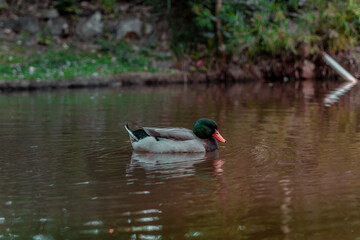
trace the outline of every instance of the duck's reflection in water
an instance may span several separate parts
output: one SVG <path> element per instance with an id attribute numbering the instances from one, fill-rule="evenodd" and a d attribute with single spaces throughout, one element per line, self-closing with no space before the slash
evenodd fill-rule
<path id="1" fill-rule="evenodd" d="M 219 157 L 218 151 L 214 152 L 190 153 L 173 154 L 155 153 L 143 153 L 133 152 L 131 157 L 131 161 L 128 167 L 128 174 L 140 168 L 145 170 L 147 175 L 155 174 L 161 178 L 176 178 L 194 175 L 196 171 L 197 166 L 205 161 L 217 161 Z M 217 168 L 216 171 L 220 171 Z"/>
<path id="2" fill-rule="evenodd" d="M 187 233 L 187 227 L 183 225 L 179 225 L 179 219 L 183 219 L 197 214 L 197 209 L 202 209 L 204 202 L 199 203 L 194 209 L 195 199 L 209 195 L 214 188 L 206 188 L 208 181 L 217 182 L 218 173 L 222 171 L 223 160 L 219 160 L 219 152 L 175 154 L 144 153 L 134 152 L 133 151 L 130 162 L 127 167 L 126 182 L 129 201 L 132 203 L 128 210 L 122 216 L 122 225 L 113 231 L 132 236 L 136 236 L 140 235 L 147 239 L 168 239 L 168 233 L 172 236 L 178 234 L 182 237 Z M 174 229 L 173 233 L 162 231 L 165 229 Z"/>

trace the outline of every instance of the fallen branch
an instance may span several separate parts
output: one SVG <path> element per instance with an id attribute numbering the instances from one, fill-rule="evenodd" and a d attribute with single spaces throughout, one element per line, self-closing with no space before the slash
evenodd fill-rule
<path id="1" fill-rule="evenodd" d="M 325 62 L 341 76 L 344 80 L 349 81 L 355 83 L 357 83 L 358 80 L 346 70 L 331 57 L 327 54 L 328 53 L 323 52 L 323 58 Z"/>
<path id="2" fill-rule="evenodd" d="M 339 64 L 331 57 L 327 54 L 328 53 L 323 52 L 323 58 L 326 63 L 340 75 L 343 79 L 347 81 L 348 82 L 344 83 L 337 88 L 333 91 L 326 95 L 324 99 L 324 105 L 328 107 L 339 100 L 339 98 L 352 88 L 353 86 L 357 84 L 358 80 Z"/>

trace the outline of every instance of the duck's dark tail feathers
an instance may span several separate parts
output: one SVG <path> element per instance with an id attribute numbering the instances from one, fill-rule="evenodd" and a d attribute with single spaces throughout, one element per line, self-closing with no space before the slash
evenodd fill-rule
<path id="1" fill-rule="evenodd" d="M 138 141 L 139 140 L 138 137 L 136 137 L 132 130 L 129 128 L 128 124 L 127 122 L 125 126 L 124 126 L 128 133 L 130 138 L 131 143 L 134 142 Z"/>
<path id="2" fill-rule="evenodd" d="M 142 139 L 146 137 L 148 137 L 151 136 L 142 129 L 132 130 L 131 130 L 128 125 L 127 123 L 125 126 L 125 128 L 127 131 L 130 137 L 130 141 L 133 142 L 140 141 L 138 140 Z"/>

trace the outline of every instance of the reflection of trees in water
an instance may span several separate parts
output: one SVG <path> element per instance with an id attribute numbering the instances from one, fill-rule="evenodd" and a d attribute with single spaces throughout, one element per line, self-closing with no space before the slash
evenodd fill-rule
<path id="1" fill-rule="evenodd" d="M 326 216 L 336 227 L 336 219 L 342 219 L 351 212 L 350 220 L 360 217 L 357 207 L 359 172 L 360 139 L 359 86 L 354 87 L 329 108 L 323 106 L 323 100 L 327 93 L 337 87 L 338 82 L 314 82 L 306 81 L 293 83 L 257 83 L 226 85 L 196 85 L 149 88 L 56 93 L 41 93 L 6 96 L 0 104 L 0 121 L 5 127 L 0 129 L 3 147 L 3 156 L 7 156 L 1 171 L 4 182 L 14 181 L 17 187 L 3 183 L 4 196 L 15 196 L 33 199 L 32 192 L 38 192 L 48 188 L 48 183 L 54 185 L 48 193 L 56 195 L 60 193 L 72 201 L 68 210 L 73 214 L 66 221 L 81 221 L 73 216 L 82 212 L 88 217 L 97 215 L 120 226 L 128 226 L 127 219 L 134 220 L 140 216 L 120 217 L 125 211 L 132 212 L 149 209 L 160 210 L 147 217 L 159 217 L 155 226 L 163 226 L 163 236 L 172 236 L 172 229 L 180 239 L 193 225 L 203 233 L 216 234 L 220 228 L 225 230 L 225 236 L 237 236 L 242 233 L 255 239 L 266 235 L 287 233 L 288 238 L 304 229 L 311 229 L 305 223 L 316 222 L 311 227 L 315 231 L 322 226 L 322 221 Z M 183 161 L 167 159 L 148 163 L 137 159 L 130 163 L 131 147 L 123 125 L 127 120 L 141 125 L 165 127 L 176 126 L 191 128 L 195 120 L 205 116 L 215 119 L 228 143 L 220 145 L 220 157 L 205 159 L 197 157 Z M 61 220 L 63 213 L 55 210 L 49 215 Z M 85 199 L 100 197 L 84 204 Z M 42 213 L 42 204 L 35 212 Z M 17 208 L 15 202 L 8 208 Z M 73 185 L 69 183 L 85 183 L 82 185 Z M 46 201 L 45 195 L 39 202 Z M 26 196 L 17 195 L 22 191 Z M 335 235 L 335 230 L 328 230 Z M 60 206 L 64 201 L 60 199 Z"/>
<path id="2" fill-rule="evenodd" d="M 357 96 L 357 87 L 347 94 L 330 110 L 323 105 L 324 96 L 331 90 L 336 88 L 337 82 L 327 83 L 305 82 L 301 83 L 289 84 L 284 88 L 269 87 L 266 91 L 258 91 L 254 84 L 250 89 L 245 86 L 236 86 L 220 91 L 216 89 L 210 94 L 222 96 L 224 93 L 226 100 L 219 104 L 225 113 L 224 118 L 220 123 L 226 128 L 224 135 L 228 135 L 228 142 L 226 146 L 226 151 L 229 156 L 225 158 L 227 168 L 223 170 L 228 174 L 223 174 L 227 190 L 222 189 L 221 197 L 226 199 L 225 209 L 227 209 L 229 222 L 239 222 L 244 226 L 256 226 L 263 227 L 263 234 L 270 233 L 268 227 L 272 226 L 272 233 L 276 232 L 290 234 L 286 237 L 291 239 L 291 233 L 295 234 L 301 228 L 294 226 L 294 220 L 299 218 L 297 207 L 302 207 L 309 213 L 315 209 L 319 212 L 330 211 L 333 215 L 341 216 L 338 205 L 324 204 L 319 198 L 319 188 L 323 190 L 326 199 L 331 199 L 332 195 L 342 194 L 341 185 L 351 189 L 355 180 L 353 174 L 345 174 L 344 181 L 340 180 L 340 176 L 327 177 L 325 173 L 334 173 L 334 169 L 343 165 L 343 158 L 349 164 L 356 164 L 356 156 L 359 152 L 359 132 L 360 114 L 353 110 L 360 102 Z M 234 206 L 236 201 L 239 210 L 242 201 L 247 201 L 248 212 L 243 216 L 234 214 Z M 236 153 L 246 155 L 247 149 L 252 149 L 249 159 L 250 165 L 244 170 L 242 164 L 239 168 L 239 161 L 247 157 L 239 157 Z M 314 214 L 309 218 L 320 220 L 313 228 L 321 227 L 321 216 Z M 242 200 L 232 197 L 239 189 L 243 190 Z M 246 179 L 243 183 L 233 180 L 234 174 L 242 176 L 236 179 Z M 249 234 L 253 231 L 259 234 L 259 229 L 249 229 Z M 228 160 L 236 157 L 236 164 Z M 353 209 L 356 215 L 360 214 L 359 210 Z M 265 86 L 261 83 L 258 83 L 261 90 Z M 310 202 L 305 200 L 308 196 L 312 198 Z M 354 168 L 359 169 L 358 163 Z M 240 145 L 242 149 L 238 151 Z"/>

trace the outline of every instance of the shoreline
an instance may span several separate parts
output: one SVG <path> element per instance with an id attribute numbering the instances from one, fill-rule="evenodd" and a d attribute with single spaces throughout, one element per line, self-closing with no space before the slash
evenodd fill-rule
<path id="1" fill-rule="evenodd" d="M 132 72 L 128 73 L 125 73 L 114 76 L 90 77 L 80 77 L 72 79 L 65 79 L 44 81 L 28 80 L 16 80 L 10 81 L 0 80 L 0 92 L 30 91 L 43 90 L 77 89 L 84 88 L 112 87 L 133 86 L 159 86 L 180 84 L 196 84 L 219 83 L 232 83 L 259 82 L 272 81 L 269 79 L 263 80 L 265 79 L 254 77 L 248 77 L 234 80 L 230 78 L 229 80 L 225 81 L 211 75 L 203 73 L 198 73 L 190 74 L 186 72 L 174 73 L 160 73 L 138 72 Z M 273 80 L 273 82 L 288 82 L 284 79 Z M 307 79 L 297 79 L 291 81 L 302 81 Z M 335 79 L 339 77 L 335 76 L 329 79 Z M 318 78 L 312 78 L 315 80 Z"/>
<path id="2" fill-rule="evenodd" d="M 68 79 L 46 80 L 0 80 L 0 91 L 4 92 L 19 91 L 28 91 L 46 89 L 68 89 L 83 88 L 106 87 L 136 86 L 157 85 L 177 84 L 216 83 L 236 83 L 253 81 L 272 82 L 277 82 L 300 81 L 309 79 L 313 79 L 319 81 L 326 79 L 340 79 L 339 75 L 332 69 L 319 57 L 315 57 L 311 63 L 309 60 L 297 61 L 289 61 L 281 62 L 279 59 L 273 58 L 264 59 L 244 66 L 229 66 L 224 69 L 210 69 L 205 72 L 195 71 L 191 72 L 178 70 L 170 68 L 165 72 L 144 72 L 140 71 L 126 72 L 108 76 L 93 76 L 77 77 Z M 341 65 L 357 79 L 360 75 L 360 71 L 357 67 L 360 62 L 355 56 L 356 54 L 349 52 L 342 52 L 334 57 L 339 64 Z M 312 67 L 305 67 L 310 62 Z"/>
<path id="3" fill-rule="evenodd" d="M 28 80 L 20 80 L 6 81 L 4 80 L 0 81 L 0 91 L 26 91 L 46 89 L 69 89 L 82 88 L 105 87 L 115 87 L 137 85 L 160 85 L 171 84 L 194 83 L 192 79 L 189 80 L 188 74 L 183 72 L 177 73 L 160 73 L 138 72 L 132 72 L 128 73 L 125 73 L 114 76 L 90 77 L 80 77 L 72 79 L 65 79 L 44 81 Z M 207 81 L 196 81 L 196 83 L 203 83 Z"/>

